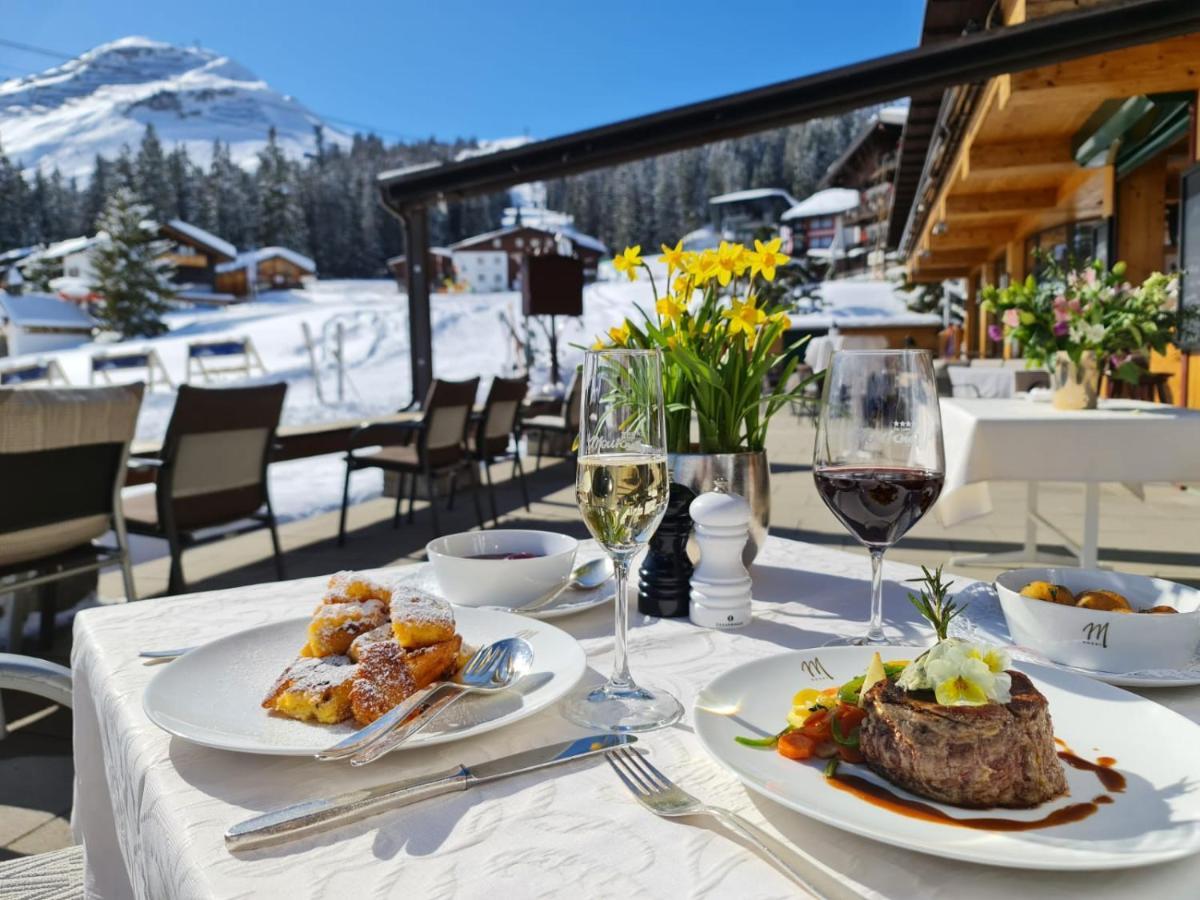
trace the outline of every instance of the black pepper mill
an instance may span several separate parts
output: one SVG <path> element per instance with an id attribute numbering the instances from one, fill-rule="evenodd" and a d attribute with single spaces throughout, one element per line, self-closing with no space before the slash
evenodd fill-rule
<path id="1" fill-rule="evenodd" d="M 648 545 L 648 551 L 639 570 L 638 595 L 638 612 L 658 617 L 683 617 L 689 614 L 690 580 L 694 569 L 687 555 L 687 544 L 693 525 L 688 509 L 695 496 L 694 492 L 682 484 L 671 483 L 667 508 L 663 519 Z"/>

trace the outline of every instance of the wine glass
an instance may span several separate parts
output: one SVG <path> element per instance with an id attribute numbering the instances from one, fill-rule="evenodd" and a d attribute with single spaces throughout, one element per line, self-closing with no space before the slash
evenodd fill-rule
<path id="1" fill-rule="evenodd" d="M 638 686 L 629 672 L 626 639 L 628 612 L 627 579 L 630 562 L 655 532 L 666 510 L 669 489 L 660 352 L 656 350 L 612 349 L 588 352 L 584 359 L 576 491 L 577 503 L 587 528 L 613 560 L 615 571 L 615 648 L 612 674 L 603 686 L 569 697 L 563 711 L 567 718 L 585 727 L 616 732 L 643 731 L 668 726 L 680 718 L 683 706 L 670 693 Z"/>
<path id="2" fill-rule="evenodd" d="M 884 552 L 904 535 L 936 501 L 942 489 L 945 467 L 939 403 L 931 356 L 921 349 L 835 352 L 825 377 L 813 459 L 814 481 L 823 500 L 836 517 L 870 553 L 872 572 L 871 609 L 868 631 L 863 638 L 836 640 L 835 644 L 888 644 L 882 628 L 882 564 Z"/>

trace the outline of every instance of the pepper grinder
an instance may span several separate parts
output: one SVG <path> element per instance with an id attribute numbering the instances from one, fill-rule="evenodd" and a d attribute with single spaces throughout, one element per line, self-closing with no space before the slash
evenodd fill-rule
<path id="1" fill-rule="evenodd" d="M 689 583 L 693 570 L 686 548 L 692 528 L 692 521 L 688 514 L 688 507 L 696 495 L 692 490 L 681 484 L 672 482 L 670 486 L 667 509 L 662 521 L 649 542 L 648 551 L 639 570 L 638 611 L 643 614 L 659 617 L 681 617 L 688 615 Z"/>
<path id="2" fill-rule="evenodd" d="M 692 502 L 690 509 L 701 559 L 692 576 L 690 620 L 695 624 L 704 627 L 722 629 L 742 627 L 750 623 L 752 582 L 742 560 L 742 553 L 749 537 L 750 505 L 743 497 L 727 492 L 727 484 L 719 478 L 713 491 L 701 495 Z"/>

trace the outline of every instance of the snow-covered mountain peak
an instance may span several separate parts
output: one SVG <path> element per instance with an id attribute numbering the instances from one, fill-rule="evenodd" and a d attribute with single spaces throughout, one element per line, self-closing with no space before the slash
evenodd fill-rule
<path id="1" fill-rule="evenodd" d="M 152 123 L 166 148 L 184 144 L 194 162 L 206 165 L 214 139 L 230 145 L 234 161 L 252 166 L 273 125 L 284 151 L 295 156 L 312 150 L 315 144 L 314 127 L 325 124 L 295 99 L 277 92 L 240 63 L 209 49 L 178 46 L 133 35 L 100 45 L 65 63 L 39 73 L 0 82 L 0 146 L 27 169 L 60 169 L 65 176 L 88 176 L 96 155 L 115 157 L 125 144 L 136 149 L 147 125 Z M 326 143 L 349 143 L 348 136 L 325 125 Z"/>

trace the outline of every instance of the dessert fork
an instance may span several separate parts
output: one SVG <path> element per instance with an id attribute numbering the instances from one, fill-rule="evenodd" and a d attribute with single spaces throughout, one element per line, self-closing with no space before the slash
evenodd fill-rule
<path id="1" fill-rule="evenodd" d="M 641 755 L 628 748 L 619 748 L 606 754 L 608 761 L 618 776 L 639 802 L 656 815 L 669 818 L 696 815 L 710 816 L 751 844 L 798 884 L 818 898 L 828 898 L 830 894 L 819 889 L 795 867 L 770 848 L 761 831 L 747 820 L 728 810 L 706 804 L 683 790 L 662 773 Z M 810 866 L 820 871 L 832 880 L 838 878 L 835 873 L 814 857 L 797 848 L 792 848 L 794 853 Z M 846 891 L 857 897 L 863 896 L 846 886 Z"/>

